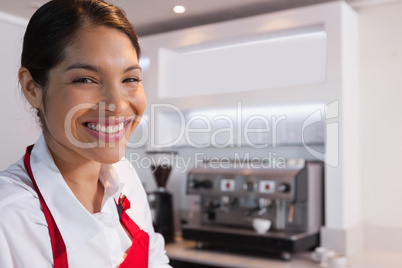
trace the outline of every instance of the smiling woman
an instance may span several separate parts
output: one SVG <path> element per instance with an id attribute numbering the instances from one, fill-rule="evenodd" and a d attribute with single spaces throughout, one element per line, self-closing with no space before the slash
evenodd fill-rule
<path id="1" fill-rule="evenodd" d="M 138 125 L 146 106 L 146 100 L 140 77 L 141 71 L 138 62 L 140 51 L 137 35 L 121 9 L 99 0 L 53 0 L 42 6 L 31 18 L 25 34 L 20 68 L 18 75 L 23 93 L 40 118 L 43 134 L 34 146 L 29 146 L 24 157 L 7 170 L 0 173 L 0 211 L 2 218 L 0 225 L 0 267 L 32 267 L 33 262 L 38 267 L 169 267 L 162 236 L 154 232 L 145 192 L 137 175 L 124 156 L 128 139 Z"/>
<path id="2" fill-rule="evenodd" d="M 69 154 L 75 154 L 74 161 L 94 160 L 98 163 L 111 164 L 122 158 L 125 152 L 126 142 L 138 124 L 145 108 L 146 102 L 142 86 L 140 82 L 140 72 L 136 53 L 128 37 L 119 30 L 102 26 L 88 26 L 80 31 L 77 39 L 64 50 L 65 58 L 49 71 L 46 87 L 46 96 L 42 96 L 43 89 L 28 86 L 32 81 L 28 69 L 21 67 L 20 78 L 25 95 L 30 103 L 40 111 L 46 142 L 51 151 L 56 163 Z M 91 143 L 91 146 L 83 146 Z"/>

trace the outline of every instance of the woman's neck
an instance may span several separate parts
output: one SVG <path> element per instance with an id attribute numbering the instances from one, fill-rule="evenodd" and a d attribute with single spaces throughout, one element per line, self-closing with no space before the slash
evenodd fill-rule
<path id="1" fill-rule="evenodd" d="M 50 138 L 45 135 L 45 139 L 50 152 L 56 165 L 58 168 L 63 178 L 79 202 L 91 213 L 95 213 L 100 212 L 104 193 L 104 188 L 99 179 L 101 164 L 95 161 L 87 159 L 70 149 L 59 143 L 51 137 Z"/>

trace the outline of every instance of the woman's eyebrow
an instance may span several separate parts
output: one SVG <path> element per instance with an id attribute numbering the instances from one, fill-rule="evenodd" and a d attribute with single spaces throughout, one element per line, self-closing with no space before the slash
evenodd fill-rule
<path id="1" fill-rule="evenodd" d="M 141 67 L 138 65 L 135 65 L 131 66 L 125 69 L 124 72 L 125 73 L 130 71 L 133 70 L 140 69 L 138 70 L 142 71 Z"/>
<path id="2" fill-rule="evenodd" d="M 95 72 L 100 72 L 102 68 L 89 64 L 85 63 L 76 63 L 69 66 L 64 70 L 67 71 L 74 69 L 84 69 L 89 70 Z M 139 69 L 140 71 L 142 70 L 140 66 L 136 64 L 125 69 L 124 72 L 125 73 L 130 71 L 133 70 Z"/>
<path id="3" fill-rule="evenodd" d="M 74 69 L 84 69 L 89 70 L 95 72 L 99 72 L 101 68 L 94 66 L 90 64 L 84 63 L 76 63 L 69 66 L 64 70 L 67 71 Z"/>

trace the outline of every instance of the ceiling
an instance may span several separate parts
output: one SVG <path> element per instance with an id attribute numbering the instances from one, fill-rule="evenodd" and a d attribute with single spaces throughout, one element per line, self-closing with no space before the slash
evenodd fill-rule
<path id="1" fill-rule="evenodd" d="M 129 19 L 134 25 L 139 35 L 143 36 L 185 28 L 200 25 L 255 15 L 301 6 L 330 1 L 332 0 L 109 0 L 109 2 L 121 7 L 125 10 Z M 1 11 L 29 19 L 38 7 L 48 1 L 44 0 L 0 0 L 0 11 Z M 175 5 L 182 5 L 186 7 L 186 12 L 182 14 L 175 14 L 172 10 Z"/>
<path id="2" fill-rule="evenodd" d="M 125 10 L 129 19 L 135 26 L 138 34 L 142 36 L 175 30 L 200 25 L 212 23 L 256 15 L 281 10 L 325 2 L 334 0 L 109 0 L 109 2 L 121 7 Z M 38 7 L 48 1 L 44 0 L 0 0 L 0 11 L 8 13 L 29 19 Z M 186 12 L 182 14 L 177 14 L 173 13 L 172 8 L 176 5 L 182 5 L 186 7 Z M 352 1 L 374 1 L 372 0 L 349 0 Z M 384 1 L 382 0 L 373 0 L 376 1 Z"/>

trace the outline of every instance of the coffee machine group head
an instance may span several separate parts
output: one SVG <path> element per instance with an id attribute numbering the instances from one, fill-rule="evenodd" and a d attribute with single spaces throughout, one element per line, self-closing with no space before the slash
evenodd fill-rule
<path id="1" fill-rule="evenodd" d="M 155 231 L 162 234 L 166 243 L 174 242 L 174 222 L 173 199 L 172 194 L 167 191 L 166 187 L 170 173 L 171 173 L 174 159 L 176 152 L 168 151 L 151 151 L 147 153 L 152 162 L 151 166 L 151 170 L 158 188 L 154 192 L 148 193 L 148 199 L 150 206 L 153 224 Z"/>

